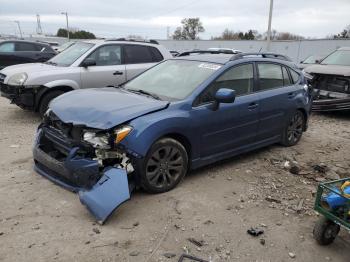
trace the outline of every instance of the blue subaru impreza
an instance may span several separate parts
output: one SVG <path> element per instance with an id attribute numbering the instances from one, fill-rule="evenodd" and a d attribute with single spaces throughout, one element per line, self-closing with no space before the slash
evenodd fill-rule
<path id="1" fill-rule="evenodd" d="M 267 58 L 264 54 L 246 55 L 203 54 L 176 58 L 160 63 L 122 86 L 115 87 L 72 91 L 53 100 L 38 130 L 33 151 L 36 171 L 56 183 L 78 193 L 81 201 L 102 224 L 121 203 L 130 198 L 130 193 L 136 185 L 152 193 L 161 193 L 172 189 L 178 184 L 188 171 L 214 162 L 226 158 L 275 143 L 290 146 L 297 144 L 307 127 L 312 100 L 305 78 L 293 63 L 276 58 Z"/>

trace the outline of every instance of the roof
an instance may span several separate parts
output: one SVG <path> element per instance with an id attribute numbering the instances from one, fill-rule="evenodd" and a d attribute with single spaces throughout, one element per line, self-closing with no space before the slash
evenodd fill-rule
<path id="1" fill-rule="evenodd" d="M 200 54 L 196 55 L 193 55 L 177 57 L 173 58 L 175 60 L 180 60 L 199 61 L 212 63 L 223 64 L 229 62 L 232 57 L 232 54 Z"/>
<path id="2" fill-rule="evenodd" d="M 193 55 L 179 56 L 172 59 L 179 60 L 201 61 L 204 62 L 221 64 L 225 64 L 231 61 L 237 61 L 243 59 L 246 61 L 266 61 L 282 63 L 290 66 L 295 67 L 294 63 L 288 57 L 281 55 L 273 53 L 242 53 L 238 54 L 201 54 Z"/>
<path id="3" fill-rule="evenodd" d="M 350 47 L 341 47 L 336 50 L 350 51 Z"/>

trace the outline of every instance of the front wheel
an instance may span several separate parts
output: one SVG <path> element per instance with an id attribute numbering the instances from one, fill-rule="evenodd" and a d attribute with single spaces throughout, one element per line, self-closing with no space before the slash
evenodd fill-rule
<path id="1" fill-rule="evenodd" d="M 39 113 L 41 117 L 43 117 L 48 108 L 49 103 L 55 98 L 61 95 L 66 92 L 59 90 L 52 90 L 54 91 L 50 91 L 43 96 L 40 103 L 38 110 Z"/>
<path id="2" fill-rule="evenodd" d="M 328 245 L 330 244 L 334 241 L 340 230 L 340 226 L 336 224 L 332 221 L 324 217 L 321 217 L 316 223 L 313 232 L 314 237 L 317 242 L 321 245 Z"/>
<path id="3" fill-rule="evenodd" d="M 136 173 L 139 177 L 140 185 L 147 191 L 151 193 L 161 193 L 166 192 L 174 188 L 186 174 L 188 166 L 188 156 L 186 150 L 182 144 L 171 138 L 164 138 L 157 141 L 152 145 L 145 158 L 136 164 Z"/>
<path id="4" fill-rule="evenodd" d="M 301 138 L 302 134 L 305 129 L 305 117 L 303 113 L 299 110 L 298 109 L 290 119 L 289 119 L 287 127 L 284 130 L 282 136 L 282 145 L 287 146 L 293 146 L 297 144 Z"/>

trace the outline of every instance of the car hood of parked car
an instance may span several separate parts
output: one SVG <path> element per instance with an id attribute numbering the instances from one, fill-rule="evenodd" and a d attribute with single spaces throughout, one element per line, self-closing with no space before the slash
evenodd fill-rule
<path id="1" fill-rule="evenodd" d="M 1 70 L 1 74 L 2 73 L 8 76 L 9 76 L 13 75 L 17 73 L 22 73 L 24 72 L 28 74 L 29 73 L 45 71 L 54 69 L 58 69 L 61 68 L 53 65 L 41 63 L 28 63 L 26 64 L 21 64 L 9 66 Z"/>
<path id="2" fill-rule="evenodd" d="M 52 111 L 61 121 L 75 125 L 80 125 L 93 128 L 106 130 L 141 116 L 147 114 L 164 109 L 168 106 L 169 102 L 155 99 L 154 98 L 129 92 L 123 89 L 111 88 L 97 88 L 93 89 L 79 90 L 69 92 L 56 98 L 51 102 L 49 107 Z"/>
<path id="3" fill-rule="evenodd" d="M 327 65 L 317 64 L 319 65 L 315 65 L 309 66 L 304 69 L 305 71 L 306 72 L 312 74 L 312 73 L 319 74 L 339 75 L 346 76 L 350 76 L 350 66 L 336 65 Z"/>

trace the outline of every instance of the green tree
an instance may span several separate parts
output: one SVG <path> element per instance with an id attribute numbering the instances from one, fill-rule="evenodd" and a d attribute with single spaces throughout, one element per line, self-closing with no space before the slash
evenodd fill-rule
<path id="1" fill-rule="evenodd" d="M 182 27 L 177 27 L 173 34 L 172 38 L 176 40 L 194 40 L 199 39 L 198 34 L 204 32 L 205 30 L 200 19 L 201 18 L 186 18 L 181 21 Z"/>
<path id="2" fill-rule="evenodd" d="M 96 38 L 94 34 L 93 33 L 82 30 L 78 30 L 73 32 L 71 31 L 69 31 L 70 37 L 72 39 L 94 39 Z M 60 28 L 57 32 L 57 36 L 60 37 L 67 37 L 67 30 L 62 28 Z"/>

